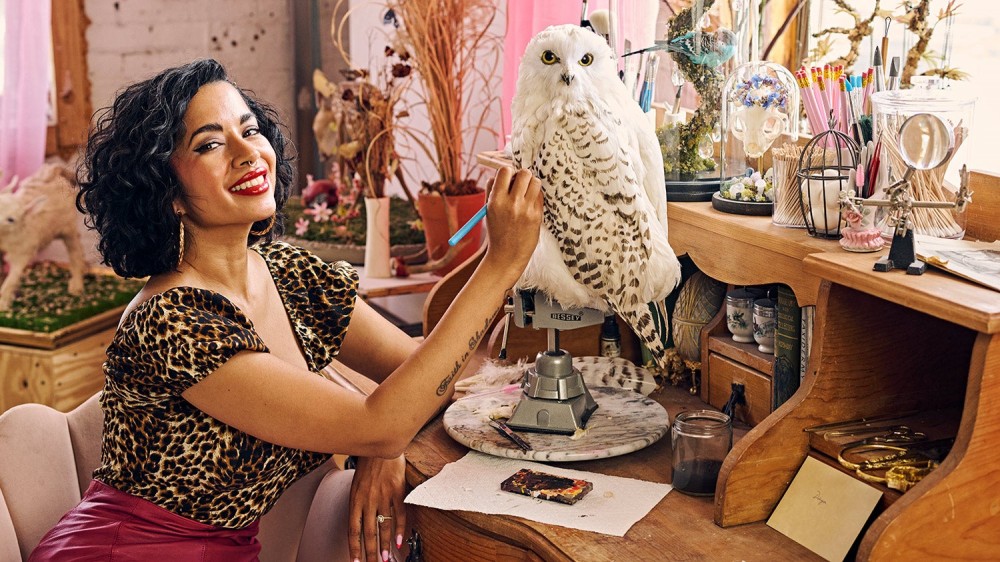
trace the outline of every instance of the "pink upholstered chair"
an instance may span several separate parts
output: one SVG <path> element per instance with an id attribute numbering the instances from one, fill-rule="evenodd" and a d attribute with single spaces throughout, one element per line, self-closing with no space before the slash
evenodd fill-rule
<path id="1" fill-rule="evenodd" d="M 99 463 L 103 415 L 96 395 L 70 413 L 63 413 L 39 404 L 28 404 L 17 406 L 0 415 L 0 562 L 24 561 L 43 536 L 65 512 L 77 504 L 90 482 L 92 473 Z M 331 460 L 290 487 L 273 508 L 261 521 L 259 539 L 262 544 L 260 561 L 305 562 L 349 559 L 346 543 L 347 500 L 353 471 L 341 471 Z"/>

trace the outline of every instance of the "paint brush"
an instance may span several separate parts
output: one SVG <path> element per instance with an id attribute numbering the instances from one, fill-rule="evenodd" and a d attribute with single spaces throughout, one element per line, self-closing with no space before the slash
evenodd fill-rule
<path id="1" fill-rule="evenodd" d="M 882 54 L 879 47 L 876 46 L 873 59 L 874 79 L 874 86 L 875 92 L 883 91 L 885 86 L 883 72 Z"/>
<path id="2" fill-rule="evenodd" d="M 487 205 L 484 205 L 476 214 L 451 237 L 448 241 L 449 246 L 456 246 L 471 230 L 477 224 L 487 215 Z"/>
<path id="3" fill-rule="evenodd" d="M 593 26 L 588 18 L 588 0 L 582 0 L 582 10 L 580 22 L 580 26 L 587 29 L 594 30 Z"/>
<path id="4" fill-rule="evenodd" d="M 659 58 L 655 56 L 651 56 L 648 60 L 643 81 L 642 89 L 640 95 L 639 105 L 643 112 L 649 112 L 651 109 L 651 104 L 653 100 L 654 94 L 656 77 L 658 69 Z"/>
<path id="5" fill-rule="evenodd" d="M 885 17 L 884 22 L 884 31 L 881 43 L 881 55 L 880 66 L 886 66 L 886 59 L 889 47 L 889 42 L 888 35 L 891 22 L 891 17 Z M 878 58 L 879 51 L 876 49 L 876 58 Z"/>
<path id="6" fill-rule="evenodd" d="M 889 90 L 894 90 L 898 88 L 899 82 L 899 67 L 900 59 L 897 55 L 891 59 L 891 63 L 888 77 L 887 88 Z"/>
<path id="7" fill-rule="evenodd" d="M 595 33 L 605 38 L 605 39 L 617 56 L 617 51 L 612 30 L 612 25 L 610 12 L 605 9 L 594 10 L 590 17 L 590 22 Z"/>

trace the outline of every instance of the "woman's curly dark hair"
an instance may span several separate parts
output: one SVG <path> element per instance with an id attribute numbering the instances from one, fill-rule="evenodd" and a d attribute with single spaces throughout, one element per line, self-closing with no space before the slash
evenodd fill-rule
<path id="1" fill-rule="evenodd" d="M 202 86 L 217 81 L 231 82 L 224 68 L 216 60 L 204 59 L 166 70 L 147 80 L 131 85 L 118 94 L 112 106 L 101 110 L 89 138 L 84 159 L 80 167 L 80 191 L 77 196 L 77 207 L 88 216 L 86 224 L 99 233 L 98 248 L 106 264 L 122 277 L 143 277 L 175 270 L 179 253 L 179 219 L 171 203 L 182 194 L 181 185 L 169 161 L 183 128 L 183 119 L 190 101 Z M 277 214 L 270 232 L 262 236 L 249 235 L 248 246 L 263 240 L 272 240 L 284 233 L 283 207 L 288 198 L 293 180 L 291 146 L 283 133 L 276 110 L 237 87 L 258 122 L 261 134 L 270 142 L 276 154 L 276 178 L 275 195 Z M 252 231 L 263 231 L 268 225 L 270 218 L 253 223 Z"/>

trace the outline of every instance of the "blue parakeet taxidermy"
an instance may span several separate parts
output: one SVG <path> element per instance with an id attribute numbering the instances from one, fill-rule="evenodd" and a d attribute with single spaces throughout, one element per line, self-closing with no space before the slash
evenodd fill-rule
<path id="1" fill-rule="evenodd" d="M 659 46 L 661 49 L 682 54 L 690 59 L 693 63 L 714 68 L 723 64 L 734 56 L 736 48 L 736 38 L 734 33 L 727 29 L 721 28 L 712 33 L 690 31 L 671 40 L 667 43 Z"/>

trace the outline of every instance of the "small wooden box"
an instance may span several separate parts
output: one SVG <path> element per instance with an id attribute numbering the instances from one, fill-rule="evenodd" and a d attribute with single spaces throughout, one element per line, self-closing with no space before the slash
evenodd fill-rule
<path id="1" fill-rule="evenodd" d="M 73 409 L 102 388 L 104 381 L 102 366 L 106 358 L 106 350 L 112 339 L 119 319 L 125 307 L 121 306 L 51 333 L 31 332 L 0 327 L 0 412 L 22 403 L 42 403 L 65 412 Z"/>
<path id="2" fill-rule="evenodd" d="M 745 365 L 714 352 L 710 352 L 708 370 L 711 376 L 702 382 L 702 399 L 714 407 L 721 409 L 726 403 L 732 392 L 731 383 L 743 384 L 746 403 L 735 408 L 734 417 L 738 420 L 752 426 L 757 424 L 771 413 L 772 387 L 770 377 Z"/>

